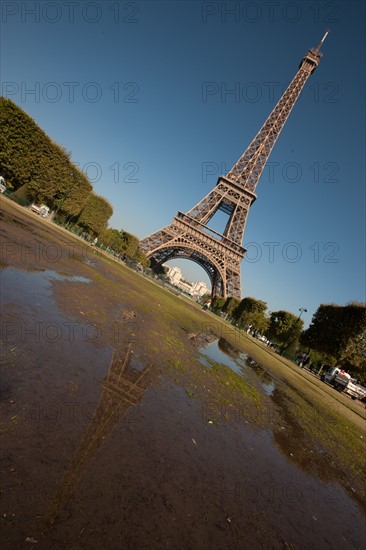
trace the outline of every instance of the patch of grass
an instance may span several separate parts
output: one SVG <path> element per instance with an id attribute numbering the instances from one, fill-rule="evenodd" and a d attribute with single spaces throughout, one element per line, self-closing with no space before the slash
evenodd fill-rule
<path id="1" fill-rule="evenodd" d="M 184 366 L 180 360 L 181 359 L 176 358 L 171 361 L 171 363 L 175 370 L 179 371 L 180 372 L 184 372 L 185 370 Z"/>
<path id="2" fill-rule="evenodd" d="M 206 356 L 204 356 L 206 360 L 210 365 L 208 371 L 208 375 L 211 373 L 221 385 L 226 386 L 229 391 L 235 390 L 244 398 L 257 403 L 261 403 L 262 397 L 260 392 L 246 381 L 243 377 L 236 373 L 228 367 L 217 362 Z"/>
<path id="3" fill-rule="evenodd" d="M 168 335 L 165 335 L 163 339 L 164 343 L 166 344 L 173 349 L 181 351 L 185 349 L 185 348 L 182 342 L 179 340 Z"/>
<path id="4" fill-rule="evenodd" d="M 14 217 L 11 217 L 5 214 L 1 213 L 1 221 L 4 223 L 13 224 L 18 226 L 25 230 L 29 231 L 29 226 L 25 223 L 21 221 Z"/>
<path id="5" fill-rule="evenodd" d="M 366 478 L 364 470 L 365 466 L 365 445 L 366 441 L 363 435 L 357 427 L 349 423 L 335 411 L 331 410 L 320 402 L 317 403 L 316 408 L 307 400 L 296 392 L 292 391 L 288 388 L 286 391 L 290 394 L 293 400 L 292 405 L 293 413 L 301 422 L 302 427 L 314 438 L 322 442 L 337 462 L 353 472 L 354 474 L 363 476 L 366 483 Z"/>

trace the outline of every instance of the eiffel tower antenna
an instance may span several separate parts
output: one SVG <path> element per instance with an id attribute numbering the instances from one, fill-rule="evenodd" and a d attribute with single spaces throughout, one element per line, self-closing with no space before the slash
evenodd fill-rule
<path id="1" fill-rule="evenodd" d="M 212 296 L 234 297 L 241 300 L 241 287 L 240 264 L 246 252 L 242 245 L 247 217 L 251 206 L 256 199 L 255 190 L 269 156 L 307 80 L 317 67 L 322 55 L 320 50 L 329 32 L 327 30 L 316 48 L 310 49 L 301 61 L 298 71 L 260 130 L 244 153 L 227 174 L 219 177 L 215 187 L 187 213 L 178 212 L 171 224 L 146 237 L 140 241 L 141 248 L 151 261 L 152 268 L 156 269 L 169 260 L 176 258 L 186 258 L 198 263 L 208 274 L 212 287 Z M 222 235 L 207 225 L 218 210 L 225 212 L 229 217 Z"/>
<path id="2" fill-rule="evenodd" d="M 323 37 L 315 49 L 315 50 L 319 52 L 327 36 L 330 32 L 329 28 L 325 33 Z"/>

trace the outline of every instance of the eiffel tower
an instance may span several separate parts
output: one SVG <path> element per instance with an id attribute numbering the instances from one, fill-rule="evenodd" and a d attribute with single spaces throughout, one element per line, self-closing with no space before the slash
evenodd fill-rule
<path id="1" fill-rule="evenodd" d="M 144 238 L 140 242 L 141 248 L 150 260 L 152 268 L 156 269 L 169 260 L 176 258 L 190 259 L 200 265 L 208 274 L 212 287 L 212 296 L 234 297 L 241 300 L 240 264 L 246 252 L 242 245 L 246 221 L 250 207 L 256 199 L 255 190 L 269 156 L 283 127 L 307 80 L 317 67 L 322 55 L 320 49 L 329 31 L 327 31 L 318 45 L 308 51 L 301 61 L 298 71 L 266 121 L 242 156 L 225 176 L 220 176 L 214 188 L 187 213 L 178 212 L 171 224 Z M 208 223 L 219 209 L 229 216 L 223 234 L 217 232 L 209 228 Z"/>
<path id="2" fill-rule="evenodd" d="M 38 518 L 38 523 L 44 531 L 51 527 L 62 509 L 69 500 L 80 480 L 90 460 L 102 446 L 108 436 L 130 407 L 136 405 L 141 399 L 150 382 L 154 370 L 154 366 L 149 366 L 139 373 L 128 371 L 131 355 L 131 343 L 124 354 L 120 352 L 113 355 L 108 373 L 103 382 L 103 389 L 99 402 L 92 419 L 86 430 L 58 491 L 50 505 L 46 515 Z"/>

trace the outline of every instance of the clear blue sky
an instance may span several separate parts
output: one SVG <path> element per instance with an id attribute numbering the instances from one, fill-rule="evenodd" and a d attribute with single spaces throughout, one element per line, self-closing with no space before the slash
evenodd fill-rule
<path id="1" fill-rule="evenodd" d="M 323 47 L 324 57 L 306 86 L 275 146 L 257 189 L 258 199 L 251 209 L 243 242 L 249 245 L 247 259 L 242 262 L 242 294 L 267 301 L 269 310 L 285 309 L 297 313 L 299 307 L 307 307 L 306 323 L 321 303 L 344 304 L 351 300 L 365 301 L 365 47 L 365 2 L 122 2 L 105 0 L 93 2 L 2 2 L 1 74 L 3 94 L 23 108 L 52 138 L 72 153 L 72 159 L 88 172 L 96 192 L 107 198 L 115 208 L 111 225 L 142 237 L 170 223 L 177 211 L 187 211 L 214 187 L 219 174 L 228 171 L 251 141 L 298 68 L 302 56 L 318 43 L 327 28 L 332 30 Z M 180 263 L 188 280 L 207 280 L 202 269 L 187 260 Z M 211 226 L 222 231 L 222 220 L 213 220 Z M 237 94 L 226 93 L 236 88 Z"/>

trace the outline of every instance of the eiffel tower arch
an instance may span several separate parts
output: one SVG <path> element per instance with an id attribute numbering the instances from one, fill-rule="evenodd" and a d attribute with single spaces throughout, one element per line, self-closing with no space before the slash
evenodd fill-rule
<path id="1" fill-rule="evenodd" d="M 256 198 L 255 194 L 247 190 L 242 189 L 233 182 L 224 177 L 220 177 L 215 188 L 186 214 L 179 212 L 174 218 L 171 224 L 141 241 L 141 247 L 152 261 L 152 267 L 159 266 L 172 259 L 189 259 L 200 265 L 206 272 L 210 279 L 213 295 L 230 296 L 240 297 L 240 265 L 246 250 L 241 244 L 241 237 L 240 232 L 250 206 Z M 208 222 L 219 209 L 230 214 L 223 236 L 207 226 Z M 235 209 L 237 214 L 232 215 Z"/>
<path id="2" fill-rule="evenodd" d="M 242 245 L 247 217 L 251 206 L 256 199 L 255 190 L 269 156 L 309 76 L 314 72 L 322 56 L 320 49 L 329 31 L 327 31 L 316 48 L 310 49 L 301 61 L 298 71 L 269 116 L 249 146 L 227 175 L 219 177 L 215 187 L 187 213 L 178 212 L 171 224 L 142 239 L 139 244 L 150 260 L 154 270 L 169 260 L 180 258 L 189 259 L 200 265 L 209 276 L 212 287 L 212 296 L 234 297 L 241 300 L 241 285 L 240 264 L 247 251 Z M 219 209 L 228 215 L 228 220 L 222 235 L 209 227 L 208 223 Z"/>

